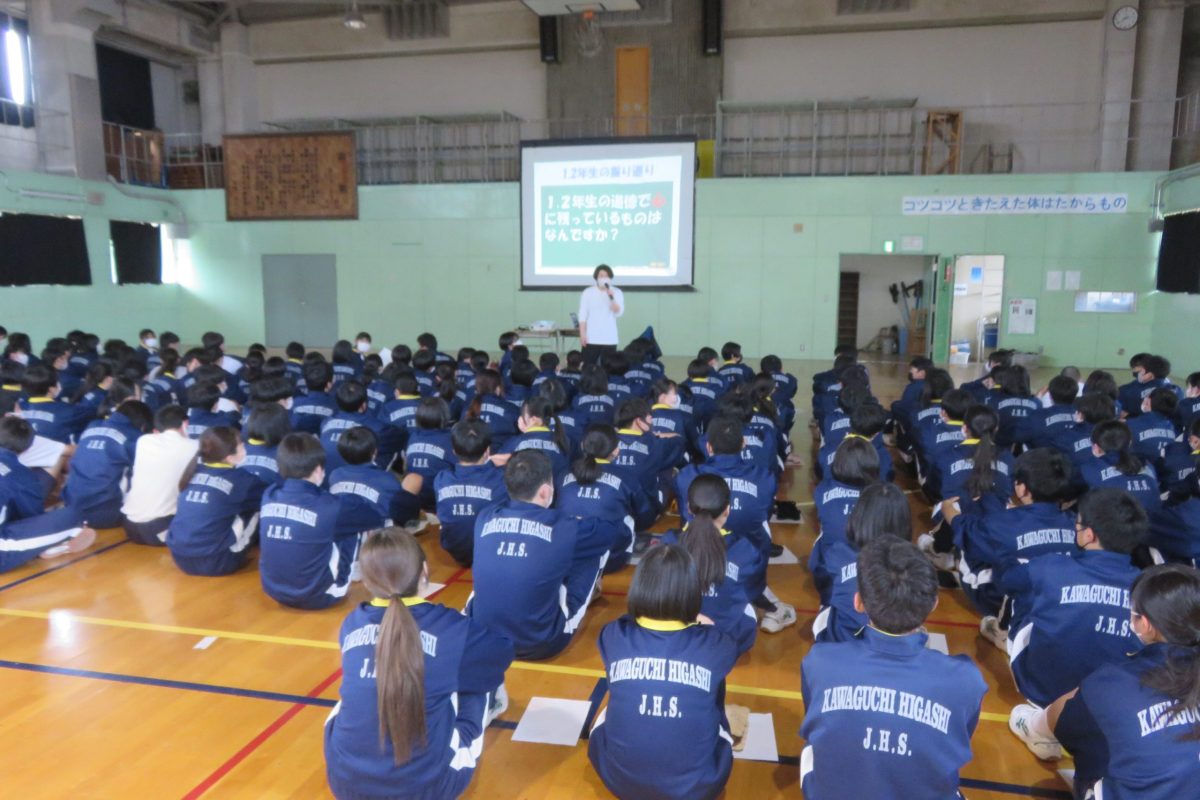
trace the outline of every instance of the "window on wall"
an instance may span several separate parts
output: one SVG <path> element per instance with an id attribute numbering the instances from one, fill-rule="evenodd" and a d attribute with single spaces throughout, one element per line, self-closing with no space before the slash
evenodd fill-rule
<path id="1" fill-rule="evenodd" d="M 30 41 L 26 21 L 0 12 L 0 124 L 19 126 L 27 128 L 34 125 L 32 67 L 30 55 Z"/>
<path id="2" fill-rule="evenodd" d="M 88 285 L 92 283 L 83 223 L 82 219 L 39 215 L 3 213 L 0 217 L 0 286 L 48 285 Z"/>
<path id="3" fill-rule="evenodd" d="M 161 284 L 163 280 L 161 235 L 158 226 L 142 223 L 110 221 L 114 283 L 123 284 Z"/>

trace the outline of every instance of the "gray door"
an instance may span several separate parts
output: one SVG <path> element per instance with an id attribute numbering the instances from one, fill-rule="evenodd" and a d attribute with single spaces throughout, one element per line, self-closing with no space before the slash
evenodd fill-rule
<path id="1" fill-rule="evenodd" d="M 333 254 L 303 255 L 262 255 L 266 346 L 271 347 L 283 347 L 293 340 L 301 342 L 309 349 L 332 347 L 338 337 L 336 269 L 336 258 Z"/>

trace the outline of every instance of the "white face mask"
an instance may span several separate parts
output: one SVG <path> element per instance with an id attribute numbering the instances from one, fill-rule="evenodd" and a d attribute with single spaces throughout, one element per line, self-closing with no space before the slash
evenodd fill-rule
<path id="1" fill-rule="evenodd" d="M 290 411 L 293 406 L 293 398 L 289 397 L 283 400 L 282 404 L 283 408 Z"/>
<path id="2" fill-rule="evenodd" d="M 371 343 L 363 340 L 359 340 L 356 344 L 356 348 L 358 352 L 363 353 L 369 353 L 371 349 Z"/>
<path id="3" fill-rule="evenodd" d="M 680 405 L 681 401 L 679 395 L 675 394 L 671 399 L 668 404 L 672 409 L 678 409 Z"/>
<path id="4" fill-rule="evenodd" d="M 516 346 L 523 345 L 523 341 L 519 339 L 513 343 L 514 348 Z"/>
<path id="5" fill-rule="evenodd" d="M 144 340 L 143 341 L 144 346 L 148 349 L 157 348 L 158 342 L 157 338 L 151 337 Z"/>
<path id="6" fill-rule="evenodd" d="M 29 355 L 25 353 L 17 352 L 11 354 L 11 358 L 17 362 L 23 365 L 27 365 L 29 360 Z"/>

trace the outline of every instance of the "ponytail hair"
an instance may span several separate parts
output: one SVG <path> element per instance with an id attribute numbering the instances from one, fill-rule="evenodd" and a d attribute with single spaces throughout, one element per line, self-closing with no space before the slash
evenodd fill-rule
<path id="1" fill-rule="evenodd" d="M 217 426 L 205 430 L 199 439 L 197 457 L 190 462 L 180 479 L 179 486 L 181 491 L 185 488 L 194 476 L 200 463 L 215 463 L 223 461 L 236 452 L 239 444 L 238 432 L 227 426 Z"/>
<path id="2" fill-rule="evenodd" d="M 483 400 L 487 396 L 496 395 L 502 384 L 502 379 L 498 371 L 488 368 L 478 372 L 475 377 L 475 394 L 471 404 L 465 415 L 468 418 L 478 418 L 480 414 Z"/>
<path id="3" fill-rule="evenodd" d="M 588 426 L 580 446 L 583 455 L 572 464 L 571 471 L 578 484 L 590 484 L 598 480 L 603 473 L 602 466 L 597 461 L 609 458 L 619 445 L 619 440 L 615 430 L 612 426 L 604 424 L 593 424 Z"/>
<path id="4" fill-rule="evenodd" d="M 701 474 L 690 484 L 687 495 L 688 508 L 693 517 L 682 537 L 681 544 L 693 560 L 703 590 L 721 583 L 725 577 L 727 562 L 726 548 L 715 520 L 728 510 L 730 501 L 730 491 L 724 479 L 715 474 Z"/>
<path id="5" fill-rule="evenodd" d="M 423 551 L 412 535 L 399 528 L 391 527 L 368 534 L 360 552 L 360 562 L 363 582 L 374 597 L 389 601 L 380 626 L 375 652 L 377 706 L 381 747 L 390 739 L 396 765 L 410 761 L 414 748 L 426 746 L 426 732 L 424 670 L 425 664 L 418 625 L 402 598 L 416 597 L 425 561 Z"/>
<path id="6" fill-rule="evenodd" d="M 1118 455 L 1116 467 L 1122 474 L 1130 476 L 1140 473 L 1144 465 L 1141 459 L 1129 450 L 1132 443 L 1132 434 L 1126 423 L 1116 420 L 1111 420 L 1097 424 L 1092 430 L 1092 442 L 1100 447 L 1106 455 L 1114 453 Z"/>
<path id="7" fill-rule="evenodd" d="M 982 405 L 976 405 L 969 408 L 964 418 L 964 424 L 973 438 L 979 439 L 974 454 L 972 473 L 966 483 L 966 488 L 971 497 L 980 497 L 992 491 L 995 484 L 993 470 L 997 452 L 995 436 L 999 426 L 999 417 L 992 408 Z"/>
<path id="8" fill-rule="evenodd" d="M 1163 564 L 1149 567 L 1134 580 L 1131 595 L 1131 608 L 1150 622 L 1170 648 L 1165 663 L 1148 670 L 1141 676 L 1141 684 L 1167 695 L 1175 704 L 1166 712 L 1168 720 L 1178 720 L 1182 715 L 1200 710 L 1200 570 L 1180 564 Z M 1180 740 L 1200 740 L 1200 724 L 1192 724 Z"/>
<path id="9" fill-rule="evenodd" d="M 114 376 L 114 371 L 111 363 L 105 360 L 98 360 L 88 367 L 83 381 L 71 399 L 71 403 L 77 403 L 89 392 L 98 388 L 103 381 Z"/>
<path id="10" fill-rule="evenodd" d="M 524 403 L 523 407 L 525 412 L 528 416 L 540 419 L 551 428 L 553 442 L 563 455 L 568 455 L 570 451 L 570 445 L 563 425 L 557 415 L 557 410 L 555 404 L 549 397 L 540 394 L 529 397 Z"/>

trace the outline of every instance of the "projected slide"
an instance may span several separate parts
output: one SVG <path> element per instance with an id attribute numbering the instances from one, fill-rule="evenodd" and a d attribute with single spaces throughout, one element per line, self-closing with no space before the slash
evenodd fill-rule
<path id="1" fill-rule="evenodd" d="M 693 242 L 695 138 L 657 138 L 646 139 L 522 142 L 521 206 L 522 210 L 522 286 L 528 288 L 583 287 L 591 281 L 594 268 L 603 262 L 614 269 L 616 286 L 670 287 L 691 286 L 693 277 Z"/>

